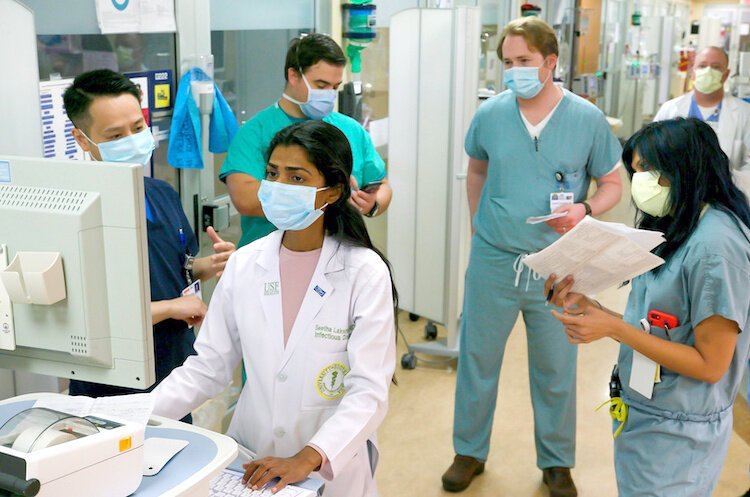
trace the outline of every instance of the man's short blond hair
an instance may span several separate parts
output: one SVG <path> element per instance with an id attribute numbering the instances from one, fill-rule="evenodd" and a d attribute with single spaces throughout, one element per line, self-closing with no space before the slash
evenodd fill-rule
<path id="1" fill-rule="evenodd" d="M 497 54 L 501 61 L 503 59 L 502 48 L 504 40 L 509 36 L 519 36 L 523 37 L 530 49 L 540 52 L 545 57 L 554 54 L 555 56 L 559 54 L 557 38 L 552 27 L 537 17 L 531 16 L 516 19 L 507 24 L 503 30 L 497 49 Z"/>

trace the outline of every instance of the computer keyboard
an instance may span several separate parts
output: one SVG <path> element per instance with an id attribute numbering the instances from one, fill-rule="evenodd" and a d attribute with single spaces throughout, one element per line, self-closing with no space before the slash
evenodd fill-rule
<path id="1" fill-rule="evenodd" d="M 228 469 L 226 469 L 209 483 L 209 497 L 316 497 L 316 493 L 312 491 L 292 486 L 288 486 L 275 494 L 271 494 L 271 486 L 255 491 L 245 486 L 242 482 L 243 473 Z"/>

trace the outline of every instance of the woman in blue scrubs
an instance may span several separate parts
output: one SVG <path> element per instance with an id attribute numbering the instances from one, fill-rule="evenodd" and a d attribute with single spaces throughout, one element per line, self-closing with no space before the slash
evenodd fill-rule
<path id="1" fill-rule="evenodd" d="M 563 323 L 569 342 L 582 345 L 608 336 L 621 343 L 618 364 L 622 400 L 628 408 L 622 431 L 615 437 L 615 466 L 620 497 L 710 497 L 718 480 L 732 432 L 732 408 L 747 364 L 750 338 L 746 329 L 750 313 L 750 210 L 746 198 L 732 181 L 728 160 L 710 126 L 696 119 L 677 119 L 647 125 L 627 142 L 622 156 L 632 180 L 632 197 L 639 211 L 639 228 L 662 231 L 667 241 L 653 251 L 665 260 L 665 264 L 634 279 L 624 317 L 601 307 L 595 300 L 570 292 L 573 282 L 569 276 L 554 288 L 553 303 L 564 308 L 564 315 L 552 310 L 553 315 Z M 654 384 L 650 399 L 630 386 L 631 375 L 635 376 L 639 361 L 634 361 L 634 350 L 660 365 L 660 382 Z M 556 282 L 554 274 L 546 281 L 545 292 Z"/>

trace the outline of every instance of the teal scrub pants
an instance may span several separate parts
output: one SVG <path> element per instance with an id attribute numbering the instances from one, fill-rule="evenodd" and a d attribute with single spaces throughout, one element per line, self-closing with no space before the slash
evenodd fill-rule
<path id="1" fill-rule="evenodd" d="M 575 462 L 576 402 L 576 370 L 577 348 L 569 343 L 561 325 L 550 313 L 552 306 L 545 306 L 544 280 L 531 277 L 525 265 L 519 279 L 514 268 L 519 254 L 502 251 L 475 235 L 472 240 L 471 254 L 467 271 L 461 331 L 455 403 L 453 441 L 456 453 L 485 461 L 488 457 L 492 425 L 497 398 L 499 377 L 507 339 L 521 310 L 526 325 L 528 348 L 528 362 L 534 419 L 537 466 L 542 469 L 553 467 L 573 467 Z"/>

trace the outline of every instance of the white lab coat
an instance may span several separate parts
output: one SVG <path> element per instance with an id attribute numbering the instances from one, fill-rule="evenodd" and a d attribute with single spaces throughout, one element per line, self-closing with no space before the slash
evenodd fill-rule
<path id="1" fill-rule="evenodd" d="M 325 497 L 377 496 L 373 473 L 377 454 L 375 432 L 386 414 L 389 388 L 395 368 L 395 331 L 390 276 L 386 265 L 374 251 L 345 244 L 326 236 L 318 264 L 287 343 L 284 348 L 279 262 L 279 251 L 283 233 L 275 232 L 233 253 L 215 291 L 195 345 L 197 355 L 190 357 L 155 389 L 155 414 L 178 419 L 223 390 L 231 380 L 234 368 L 243 358 L 247 377 L 227 434 L 260 456 L 290 457 L 310 443 L 322 449 L 329 459 L 332 480 L 326 483 Z M 368 443 L 374 454 L 368 458 Z"/>
<path id="2" fill-rule="evenodd" d="M 728 157 L 733 170 L 750 171 L 750 104 L 742 100 L 725 93 L 719 118 L 717 133 L 721 147 Z M 655 116 L 654 121 L 660 121 L 680 117 L 687 117 L 689 113 L 693 91 L 668 101 L 663 104 Z"/>

